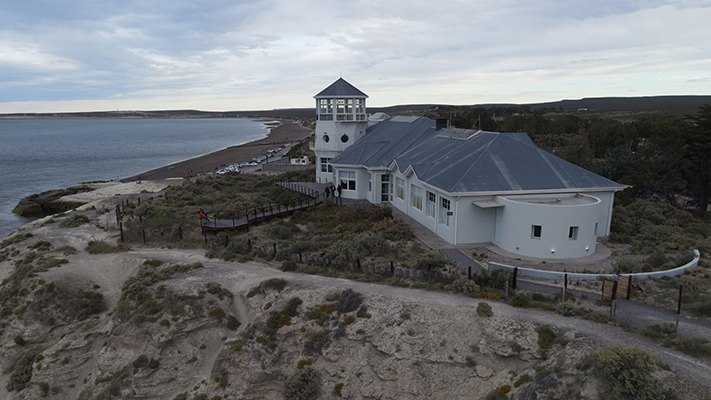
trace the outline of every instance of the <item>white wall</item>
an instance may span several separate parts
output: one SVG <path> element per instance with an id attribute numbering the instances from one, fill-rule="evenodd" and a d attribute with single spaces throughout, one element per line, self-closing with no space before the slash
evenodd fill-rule
<path id="1" fill-rule="evenodd" d="M 599 215 L 598 219 L 599 223 L 597 235 L 599 237 L 609 236 L 610 232 L 610 226 L 612 213 L 612 209 L 614 204 L 614 191 L 607 192 L 580 192 L 582 193 L 600 199 L 602 204 L 599 210 Z"/>
<path id="2" fill-rule="evenodd" d="M 598 198 L 594 198 L 595 202 L 583 204 L 565 205 L 539 204 L 516 200 L 516 198 L 529 198 L 533 196 L 497 196 L 496 200 L 504 205 L 501 238 L 493 242 L 506 251 L 527 256 L 543 258 L 579 258 L 594 253 L 596 242 L 594 231 L 595 222 L 599 224 L 598 233 L 602 225 L 599 220 L 602 213 L 600 209 L 604 205 Z M 568 238 L 570 226 L 578 226 L 578 233 L 576 241 Z M 532 238 L 532 225 L 542 226 L 540 238 Z M 549 195 L 541 197 L 552 197 Z"/>
<path id="3" fill-rule="evenodd" d="M 458 199 L 458 207 L 455 208 L 455 214 L 453 217 L 457 217 L 457 229 L 456 240 L 457 244 L 468 243 L 477 243 L 492 242 L 493 240 L 496 222 L 496 208 L 488 208 L 484 209 L 477 206 L 472 203 L 473 201 L 488 200 L 493 200 L 493 197 L 477 197 L 467 196 Z"/>

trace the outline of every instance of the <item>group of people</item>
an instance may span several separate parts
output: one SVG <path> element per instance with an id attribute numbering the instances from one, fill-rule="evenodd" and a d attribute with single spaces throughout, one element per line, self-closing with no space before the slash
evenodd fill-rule
<path id="1" fill-rule="evenodd" d="M 341 197 L 342 192 L 343 188 L 343 183 L 342 183 L 337 186 L 336 186 L 332 183 L 327 183 L 326 187 L 325 188 L 325 195 L 327 199 L 331 194 L 334 198 L 337 197 Z"/>

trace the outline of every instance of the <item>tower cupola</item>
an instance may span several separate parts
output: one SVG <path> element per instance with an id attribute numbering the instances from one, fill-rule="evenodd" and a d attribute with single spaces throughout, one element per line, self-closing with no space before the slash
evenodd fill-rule
<path id="1" fill-rule="evenodd" d="M 316 125 L 315 138 L 312 148 L 316 154 L 317 182 L 333 182 L 332 170 L 329 161 L 347 147 L 354 143 L 365 135 L 368 124 L 368 116 L 366 112 L 366 101 L 367 95 L 341 77 L 329 86 L 314 96 L 316 100 Z"/>

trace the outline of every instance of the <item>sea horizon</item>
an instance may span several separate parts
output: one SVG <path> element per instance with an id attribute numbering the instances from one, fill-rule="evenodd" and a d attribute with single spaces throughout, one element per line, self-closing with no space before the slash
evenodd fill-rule
<path id="1" fill-rule="evenodd" d="M 274 120 L 243 118 L 9 118 L 0 120 L 0 140 L 6 144 L 0 151 L 0 217 L 0 238 L 4 238 L 22 226 L 37 219 L 37 217 L 23 217 L 11 212 L 22 198 L 50 190 L 61 189 L 86 182 L 107 181 L 117 181 L 224 149 L 261 139 L 267 136 L 272 127 L 267 124 Z"/>

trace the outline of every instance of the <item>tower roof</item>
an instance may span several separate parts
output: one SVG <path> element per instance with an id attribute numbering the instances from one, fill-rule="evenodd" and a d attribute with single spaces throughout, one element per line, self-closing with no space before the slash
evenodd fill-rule
<path id="1" fill-rule="evenodd" d="M 315 94 L 314 98 L 323 98 L 346 97 L 356 97 L 367 98 L 368 96 L 364 93 L 348 82 L 342 78 L 340 78 L 326 88 L 316 95 Z"/>

